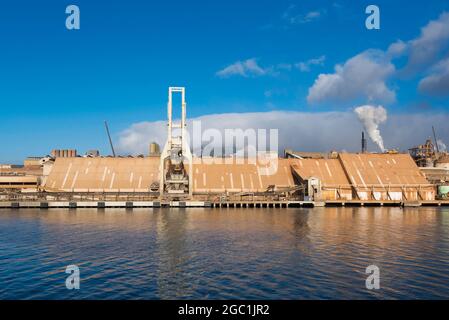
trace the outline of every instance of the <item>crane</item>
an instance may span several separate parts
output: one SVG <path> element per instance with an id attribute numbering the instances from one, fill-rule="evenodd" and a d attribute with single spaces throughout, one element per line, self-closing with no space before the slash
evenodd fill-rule
<path id="1" fill-rule="evenodd" d="M 115 151 L 113 145 L 109 130 L 107 122 L 108 121 L 104 121 L 105 126 L 109 141 L 113 156 L 114 157 L 116 157 Z"/>

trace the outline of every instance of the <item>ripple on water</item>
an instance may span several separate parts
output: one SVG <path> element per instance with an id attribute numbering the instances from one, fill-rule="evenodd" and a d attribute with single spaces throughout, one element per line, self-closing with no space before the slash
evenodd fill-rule
<path id="1" fill-rule="evenodd" d="M 273 209 L 250 209 L 122 210 L 47 210 L 1 210 L 0 215 L 0 299 L 336 299 L 432 299 L 449 299 L 449 210 L 434 208 L 404 210 L 397 208 L 347 208 Z M 77 264 L 81 271 L 81 291 L 70 291 L 65 288 L 66 265 Z M 366 266 L 376 264 L 381 269 L 381 290 L 369 291 L 365 288 Z"/>

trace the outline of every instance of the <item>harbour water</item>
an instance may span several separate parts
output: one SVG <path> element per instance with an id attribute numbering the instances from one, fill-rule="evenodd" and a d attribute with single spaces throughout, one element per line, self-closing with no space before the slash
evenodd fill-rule
<path id="1" fill-rule="evenodd" d="M 378 208 L 367 208 L 171 209 L 105 209 L 0 210 L 0 299 L 417 299 L 449 299 L 449 208 Z M 80 270 L 80 290 L 68 290 L 64 282 L 68 276 L 64 269 L 69 265 L 77 265 Z M 366 269 L 370 265 L 377 265 L 380 271 L 380 290 L 368 290 L 365 285 Z"/>

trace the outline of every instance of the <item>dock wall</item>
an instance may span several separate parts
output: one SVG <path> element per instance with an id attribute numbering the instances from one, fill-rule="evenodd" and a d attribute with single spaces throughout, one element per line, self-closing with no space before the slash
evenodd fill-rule
<path id="1" fill-rule="evenodd" d="M 270 201 L 250 202 L 246 201 L 238 202 L 219 202 L 197 201 L 172 201 L 168 202 L 152 201 L 129 201 L 125 202 L 121 201 L 48 201 L 4 201 L 0 202 L 0 210 L 5 209 L 47 209 L 64 208 L 69 209 L 86 208 L 97 209 L 120 208 L 132 209 L 135 208 L 161 208 L 165 207 L 170 208 L 291 208 L 306 207 L 310 208 L 317 207 L 333 207 L 337 206 L 344 207 L 394 206 L 399 207 L 441 206 L 449 206 L 449 201 L 436 201 L 411 202 L 391 201 L 386 201 L 382 202 L 378 201 L 327 201 L 323 202 L 313 201 Z"/>

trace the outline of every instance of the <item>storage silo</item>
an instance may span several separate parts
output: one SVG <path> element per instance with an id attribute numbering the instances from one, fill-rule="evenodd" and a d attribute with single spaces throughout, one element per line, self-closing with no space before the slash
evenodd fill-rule
<path id="1" fill-rule="evenodd" d="M 149 156 L 160 156 L 160 147 L 156 142 L 152 142 L 149 147 Z"/>

